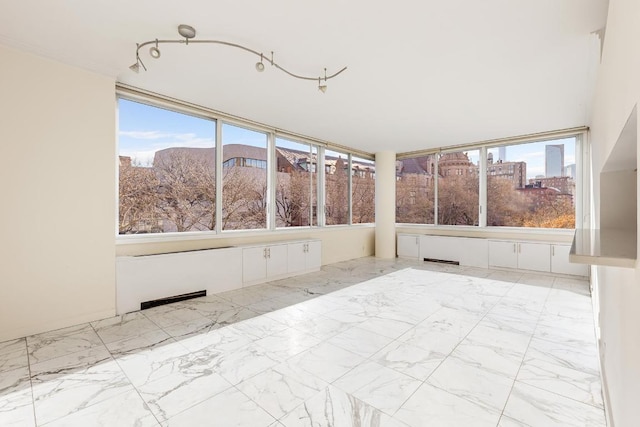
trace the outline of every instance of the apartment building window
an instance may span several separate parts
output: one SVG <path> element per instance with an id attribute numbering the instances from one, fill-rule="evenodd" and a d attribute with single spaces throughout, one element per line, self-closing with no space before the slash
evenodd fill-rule
<path id="1" fill-rule="evenodd" d="M 317 199 L 317 178 L 316 167 L 318 159 L 318 150 L 316 146 L 288 140 L 276 137 L 276 193 L 275 197 L 276 209 L 276 227 L 292 227 L 317 225 L 316 213 Z"/>
<path id="2" fill-rule="evenodd" d="M 215 149 L 216 121 L 176 112 L 121 98 L 118 102 L 119 114 L 119 205 L 118 234 L 132 234 L 215 230 Z"/>
<path id="3" fill-rule="evenodd" d="M 479 225 L 479 150 L 462 151 L 441 153 L 438 158 L 438 199 L 437 203 L 438 219 L 438 224 L 445 225 L 462 225 L 475 226 Z"/>
<path id="4" fill-rule="evenodd" d="M 349 178 L 348 165 L 349 161 L 347 153 L 325 150 L 325 155 L 324 159 L 325 163 L 325 221 L 326 225 L 337 225 L 348 224 L 349 220 Z"/>
<path id="5" fill-rule="evenodd" d="M 268 198 L 267 181 L 267 170 L 247 161 L 253 159 L 267 164 L 267 137 L 265 133 L 225 123 L 222 123 L 222 164 L 231 159 L 236 159 L 233 165 L 222 169 L 222 230 L 231 230 L 262 229 L 267 228 L 267 202 Z"/>
<path id="6" fill-rule="evenodd" d="M 576 164 L 576 137 L 561 139 L 513 145 L 490 147 L 487 151 L 487 226 L 497 226 L 555 228 L 575 228 Z"/>
<path id="7" fill-rule="evenodd" d="M 369 160 L 352 155 L 351 157 L 352 179 L 351 191 L 352 215 L 352 224 L 373 223 L 375 220 L 375 161 Z"/>
<path id="8" fill-rule="evenodd" d="M 436 154 L 429 154 L 424 156 L 401 159 L 396 162 L 396 222 L 401 223 L 426 224 L 433 224 L 434 220 L 435 168 Z"/>

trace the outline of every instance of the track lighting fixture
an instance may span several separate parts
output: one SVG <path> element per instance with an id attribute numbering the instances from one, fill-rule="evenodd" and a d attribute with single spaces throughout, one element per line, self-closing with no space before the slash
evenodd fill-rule
<path id="1" fill-rule="evenodd" d="M 152 58 L 158 59 L 161 55 L 159 48 L 159 44 L 183 44 L 187 45 L 192 43 L 211 44 L 217 44 L 235 48 L 246 51 L 259 57 L 260 59 L 255 65 L 256 71 L 261 72 L 265 71 L 264 54 L 239 44 L 218 40 L 193 40 L 196 35 L 196 31 L 192 26 L 182 24 L 178 26 L 178 32 L 182 39 L 172 40 L 161 40 L 157 39 L 140 43 L 136 45 L 136 62 L 129 67 L 134 73 L 139 73 L 141 66 L 144 71 L 148 71 L 140 57 L 140 49 L 146 46 L 151 45 L 149 53 Z M 273 52 L 271 52 L 271 59 L 266 59 L 271 65 L 288 75 L 295 78 L 305 80 L 318 81 L 318 88 L 322 93 L 326 92 L 327 86 L 327 80 L 332 79 L 348 68 L 344 67 L 335 73 L 327 76 L 326 67 L 324 70 L 324 77 L 307 76 L 293 73 L 276 63 L 273 58 Z"/>
<path id="2" fill-rule="evenodd" d="M 324 69 L 325 75 L 324 79 L 323 79 L 319 77 L 318 80 L 318 89 L 323 93 L 325 93 L 327 89 L 326 81 L 327 79 L 326 72 L 326 68 Z M 324 80 L 324 84 L 323 85 L 322 80 Z"/>
<path id="3" fill-rule="evenodd" d="M 155 46 L 151 47 L 149 52 L 152 58 L 156 59 L 160 58 L 161 54 L 161 53 L 158 47 L 158 39 L 156 39 L 155 44 Z"/>
<path id="4" fill-rule="evenodd" d="M 263 72 L 265 68 L 265 67 L 262 61 L 263 61 L 263 54 L 260 54 L 260 61 L 256 63 L 255 67 L 258 72 Z"/>

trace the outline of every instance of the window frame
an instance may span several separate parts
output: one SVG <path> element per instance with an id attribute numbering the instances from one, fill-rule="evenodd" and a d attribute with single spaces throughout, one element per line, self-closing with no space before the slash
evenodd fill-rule
<path id="1" fill-rule="evenodd" d="M 588 205 L 590 201 L 588 190 L 591 180 L 589 165 L 591 152 L 589 140 L 588 128 L 584 127 L 522 137 L 508 138 L 481 143 L 405 153 L 400 153 L 397 157 L 397 161 L 431 154 L 438 155 L 444 153 L 479 150 L 479 224 L 475 226 L 440 224 L 438 216 L 439 166 L 437 161 L 434 169 L 434 224 L 404 223 L 396 223 L 397 227 L 416 228 L 424 228 L 448 230 L 465 230 L 513 233 L 524 233 L 565 234 L 588 225 L 590 218 L 585 212 L 589 212 Z M 525 227 L 503 226 L 487 226 L 487 150 L 491 148 L 504 147 L 557 140 L 565 138 L 575 138 L 575 162 L 576 166 L 575 191 L 575 229 L 559 228 Z"/>
<path id="2" fill-rule="evenodd" d="M 116 203 L 114 219 L 114 231 L 117 244 L 137 244 L 141 243 L 198 240 L 231 237 L 231 235 L 256 236 L 274 235 L 312 229 L 334 228 L 325 224 L 325 184 L 324 173 L 317 173 L 324 169 L 324 153 L 326 149 L 347 154 L 351 168 L 351 155 L 356 154 L 364 159 L 375 161 L 375 157 L 369 153 L 359 152 L 340 145 L 330 143 L 278 129 L 189 103 L 117 85 L 115 95 L 116 125 L 116 135 L 119 135 L 119 103 L 120 99 L 195 117 L 215 122 L 215 145 L 216 155 L 215 170 L 216 204 L 215 208 L 216 222 L 215 230 L 134 234 L 119 234 L 119 171 L 118 162 L 120 150 L 119 138 L 116 138 L 115 160 L 116 164 L 115 185 L 115 197 Z M 224 124 L 230 125 L 265 134 L 267 139 L 266 147 L 267 151 L 266 169 L 267 191 L 266 228 L 223 230 L 222 226 L 223 150 L 222 129 Z M 276 176 L 277 171 L 276 156 L 276 137 L 311 146 L 317 154 L 319 160 L 315 166 L 316 172 L 317 224 L 297 227 L 276 227 L 275 210 Z M 349 211 L 347 224 L 337 225 L 341 227 L 354 227 L 371 226 L 371 224 L 351 224 L 351 217 L 351 173 L 349 177 L 348 203 Z M 257 165 L 256 169 L 263 169 Z"/>

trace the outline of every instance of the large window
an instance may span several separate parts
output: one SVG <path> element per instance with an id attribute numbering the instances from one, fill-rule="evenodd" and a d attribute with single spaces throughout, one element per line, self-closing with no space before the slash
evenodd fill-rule
<path id="1" fill-rule="evenodd" d="M 396 162 L 396 222 L 401 223 L 426 224 L 434 224 L 434 196 L 436 154 L 431 154 L 422 156 L 402 159 Z"/>
<path id="2" fill-rule="evenodd" d="M 325 219 L 326 225 L 333 225 L 348 224 L 349 218 L 349 193 L 348 189 L 349 183 L 348 154 L 327 150 L 326 149 L 324 162 L 325 174 Z"/>
<path id="3" fill-rule="evenodd" d="M 267 134 L 224 123 L 222 123 L 222 143 L 223 161 L 222 180 L 223 184 L 222 195 L 222 230 L 253 229 L 262 229 L 267 227 L 266 219 L 268 194 L 267 185 Z"/>
<path id="4" fill-rule="evenodd" d="M 437 186 L 438 192 L 438 224 L 447 225 L 462 225 L 475 226 L 479 225 L 479 150 L 464 151 L 444 153 L 439 156 L 438 163 L 438 182 Z"/>
<path id="5" fill-rule="evenodd" d="M 291 227 L 317 225 L 317 157 L 318 153 L 317 147 L 305 144 L 277 138 L 276 143 L 276 227 Z"/>
<path id="6" fill-rule="evenodd" d="M 487 150 L 487 226 L 498 226 L 557 228 L 575 228 L 576 165 L 575 158 L 575 145 L 576 137 L 564 139 L 515 145 L 492 147 Z"/>
<path id="7" fill-rule="evenodd" d="M 119 99 L 119 234 L 130 234 L 215 230 L 215 121 L 179 113 L 127 100 Z"/>
<path id="8" fill-rule="evenodd" d="M 351 160 L 352 192 L 351 190 L 352 210 L 352 224 L 371 223 L 375 221 L 375 162 L 352 155 Z"/>

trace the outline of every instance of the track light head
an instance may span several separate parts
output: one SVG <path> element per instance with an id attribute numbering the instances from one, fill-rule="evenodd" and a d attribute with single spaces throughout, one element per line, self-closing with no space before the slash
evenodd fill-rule
<path id="1" fill-rule="evenodd" d="M 129 67 L 130 70 L 136 73 L 140 73 L 139 72 L 140 67 L 139 62 L 137 62 L 135 63 Z"/>
<path id="2" fill-rule="evenodd" d="M 323 85 L 323 83 L 321 78 L 319 76 L 318 81 L 318 90 L 322 92 L 322 93 L 326 93 L 327 87 L 326 82 L 326 78 Z"/>
<path id="3" fill-rule="evenodd" d="M 156 59 L 160 58 L 161 54 L 160 50 L 156 47 L 151 47 L 150 50 L 150 56 L 155 59 Z"/>
<path id="4" fill-rule="evenodd" d="M 182 24 L 178 26 L 178 33 L 183 37 L 187 39 L 190 39 L 195 37 L 196 33 L 196 31 L 194 27 L 188 25 Z"/>
<path id="5" fill-rule="evenodd" d="M 263 54 L 260 54 L 260 61 L 255 64 L 255 67 L 258 72 L 263 72 L 265 68 L 265 67 L 262 61 L 263 61 Z"/>
<path id="6" fill-rule="evenodd" d="M 150 56 L 155 59 L 156 59 L 160 58 L 161 54 L 161 53 L 158 47 L 158 39 L 156 39 L 156 41 L 155 46 L 151 47 L 149 53 L 150 51 Z"/>

